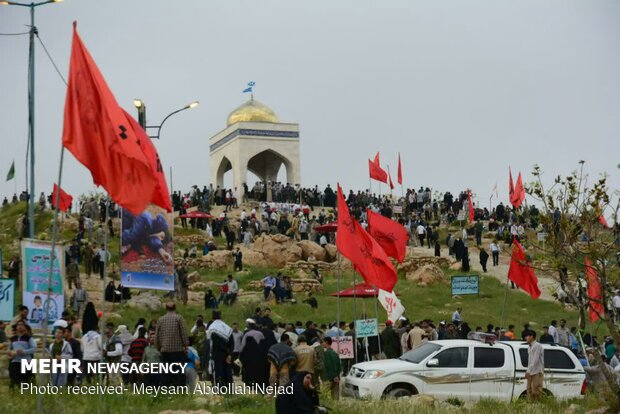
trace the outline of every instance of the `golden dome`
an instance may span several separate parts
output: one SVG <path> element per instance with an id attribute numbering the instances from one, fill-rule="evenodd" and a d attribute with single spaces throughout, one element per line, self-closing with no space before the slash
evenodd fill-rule
<path id="1" fill-rule="evenodd" d="M 259 122 L 278 123 L 279 121 L 273 110 L 261 103 L 253 99 L 251 99 L 231 112 L 227 120 L 227 125 L 229 126 L 239 122 Z"/>

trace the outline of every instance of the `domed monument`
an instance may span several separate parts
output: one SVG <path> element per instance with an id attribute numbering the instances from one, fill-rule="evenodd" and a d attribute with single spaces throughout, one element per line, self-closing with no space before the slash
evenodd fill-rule
<path id="1" fill-rule="evenodd" d="M 268 182 L 277 180 L 277 175 L 282 165 L 286 167 L 286 182 L 295 185 L 300 183 L 299 125 L 294 123 L 282 123 L 272 109 L 252 98 L 231 112 L 227 120 L 227 127 L 210 138 L 210 148 L 211 180 L 215 187 L 224 185 L 224 174 L 232 169 L 233 185 L 237 190 L 237 196 L 240 200 L 243 195 L 243 183 L 247 183 L 248 187 L 252 188 L 254 182 L 247 182 L 247 172 L 250 171 L 262 181 Z"/>

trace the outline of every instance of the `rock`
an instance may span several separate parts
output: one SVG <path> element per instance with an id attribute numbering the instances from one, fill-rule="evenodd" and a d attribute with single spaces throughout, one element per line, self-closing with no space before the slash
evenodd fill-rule
<path id="1" fill-rule="evenodd" d="M 326 253 L 325 249 L 316 243 L 312 241 L 308 240 L 302 240 L 296 244 L 301 248 L 302 252 L 302 260 L 308 260 L 311 256 L 317 261 L 325 261 Z"/>
<path id="2" fill-rule="evenodd" d="M 157 296 L 149 292 L 142 291 L 141 293 L 132 297 L 127 303 L 128 307 L 133 307 L 141 309 L 147 309 L 157 311 L 162 309 L 162 303 L 160 297 Z"/>
<path id="3" fill-rule="evenodd" d="M 337 260 L 337 247 L 333 244 L 328 244 L 324 247 L 326 254 L 325 261 L 329 262 L 333 262 Z"/>
<path id="4" fill-rule="evenodd" d="M 277 267 L 284 267 L 287 263 L 297 261 L 302 258 L 302 249 L 298 246 L 288 237 L 280 234 L 271 236 L 267 235 L 259 236 L 254 243 L 254 251 L 261 252 L 265 260 L 269 265 Z"/>
<path id="5" fill-rule="evenodd" d="M 570 406 L 565 410 L 564 414 L 577 414 L 580 410 L 580 406 L 576 404 L 570 404 Z"/>
<path id="6" fill-rule="evenodd" d="M 300 269 L 295 273 L 295 277 L 298 279 L 310 279 L 311 277 L 308 273 L 301 269 Z"/>
<path id="7" fill-rule="evenodd" d="M 437 404 L 437 400 L 433 397 L 429 395 L 423 394 L 417 394 L 419 395 L 414 395 L 410 397 L 410 401 L 412 406 L 417 407 L 435 407 Z"/>
<path id="8" fill-rule="evenodd" d="M 202 261 L 205 266 L 210 269 L 217 270 L 232 269 L 233 265 L 233 257 L 231 252 L 227 250 L 216 250 L 210 252 L 206 255 L 201 258 Z"/>
<path id="9" fill-rule="evenodd" d="M 191 284 L 192 283 L 194 283 L 200 281 L 200 274 L 196 271 L 192 271 L 194 272 L 189 273 L 187 277 L 187 282 Z"/>
<path id="10" fill-rule="evenodd" d="M 449 269 L 454 270 L 460 270 L 462 266 L 461 262 L 456 262 L 451 265 L 450 265 Z"/>
<path id="11" fill-rule="evenodd" d="M 242 259 L 244 267 L 245 266 L 258 267 L 266 267 L 267 263 L 262 253 L 254 250 L 245 248 L 246 247 L 241 247 L 240 250 L 242 253 Z"/>
<path id="12" fill-rule="evenodd" d="M 441 269 L 435 265 L 429 265 L 431 264 L 423 266 L 417 270 L 406 274 L 406 279 L 412 281 L 420 283 L 425 283 L 426 285 L 448 281 L 446 277 Z"/>
<path id="13" fill-rule="evenodd" d="M 205 291 L 207 290 L 209 286 L 206 283 L 202 282 L 195 282 L 189 286 L 189 290 L 192 291 Z"/>
<path id="14" fill-rule="evenodd" d="M 119 314 L 114 312 L 107 312 L 105 315 L 106 319 L 120 319 L 123 317 Z"/>
<path id="15" fill-rule="evenodd" d="M 609 412 L 610 412 L 608 407 L 599 407 L 601 408 L 594 409 L 586 412 L 585 414 L 605 414 Z"/>

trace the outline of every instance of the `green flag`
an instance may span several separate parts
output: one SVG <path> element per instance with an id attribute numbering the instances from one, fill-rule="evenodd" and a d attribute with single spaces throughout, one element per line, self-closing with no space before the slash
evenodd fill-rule
<path id="1" fill-rule="evenodd" d="M 15 175 L 15 168 L 14 159 L 13 162 L 8 172 L 6 179 L 6 181 L 9 181 L 13 179 Z"/>

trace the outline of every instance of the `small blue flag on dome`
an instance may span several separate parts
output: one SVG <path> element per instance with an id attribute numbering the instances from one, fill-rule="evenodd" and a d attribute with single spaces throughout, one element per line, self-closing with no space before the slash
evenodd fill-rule
<path id="1" fill-rule="evenodd" d="M 252 93 L 253 91 L 253 86 L 255 86 L 255 82 L 253 81 L 249 81 L 247 85 L 249 86 L 247 88 L 243 90 L 243 93 Z"/>

